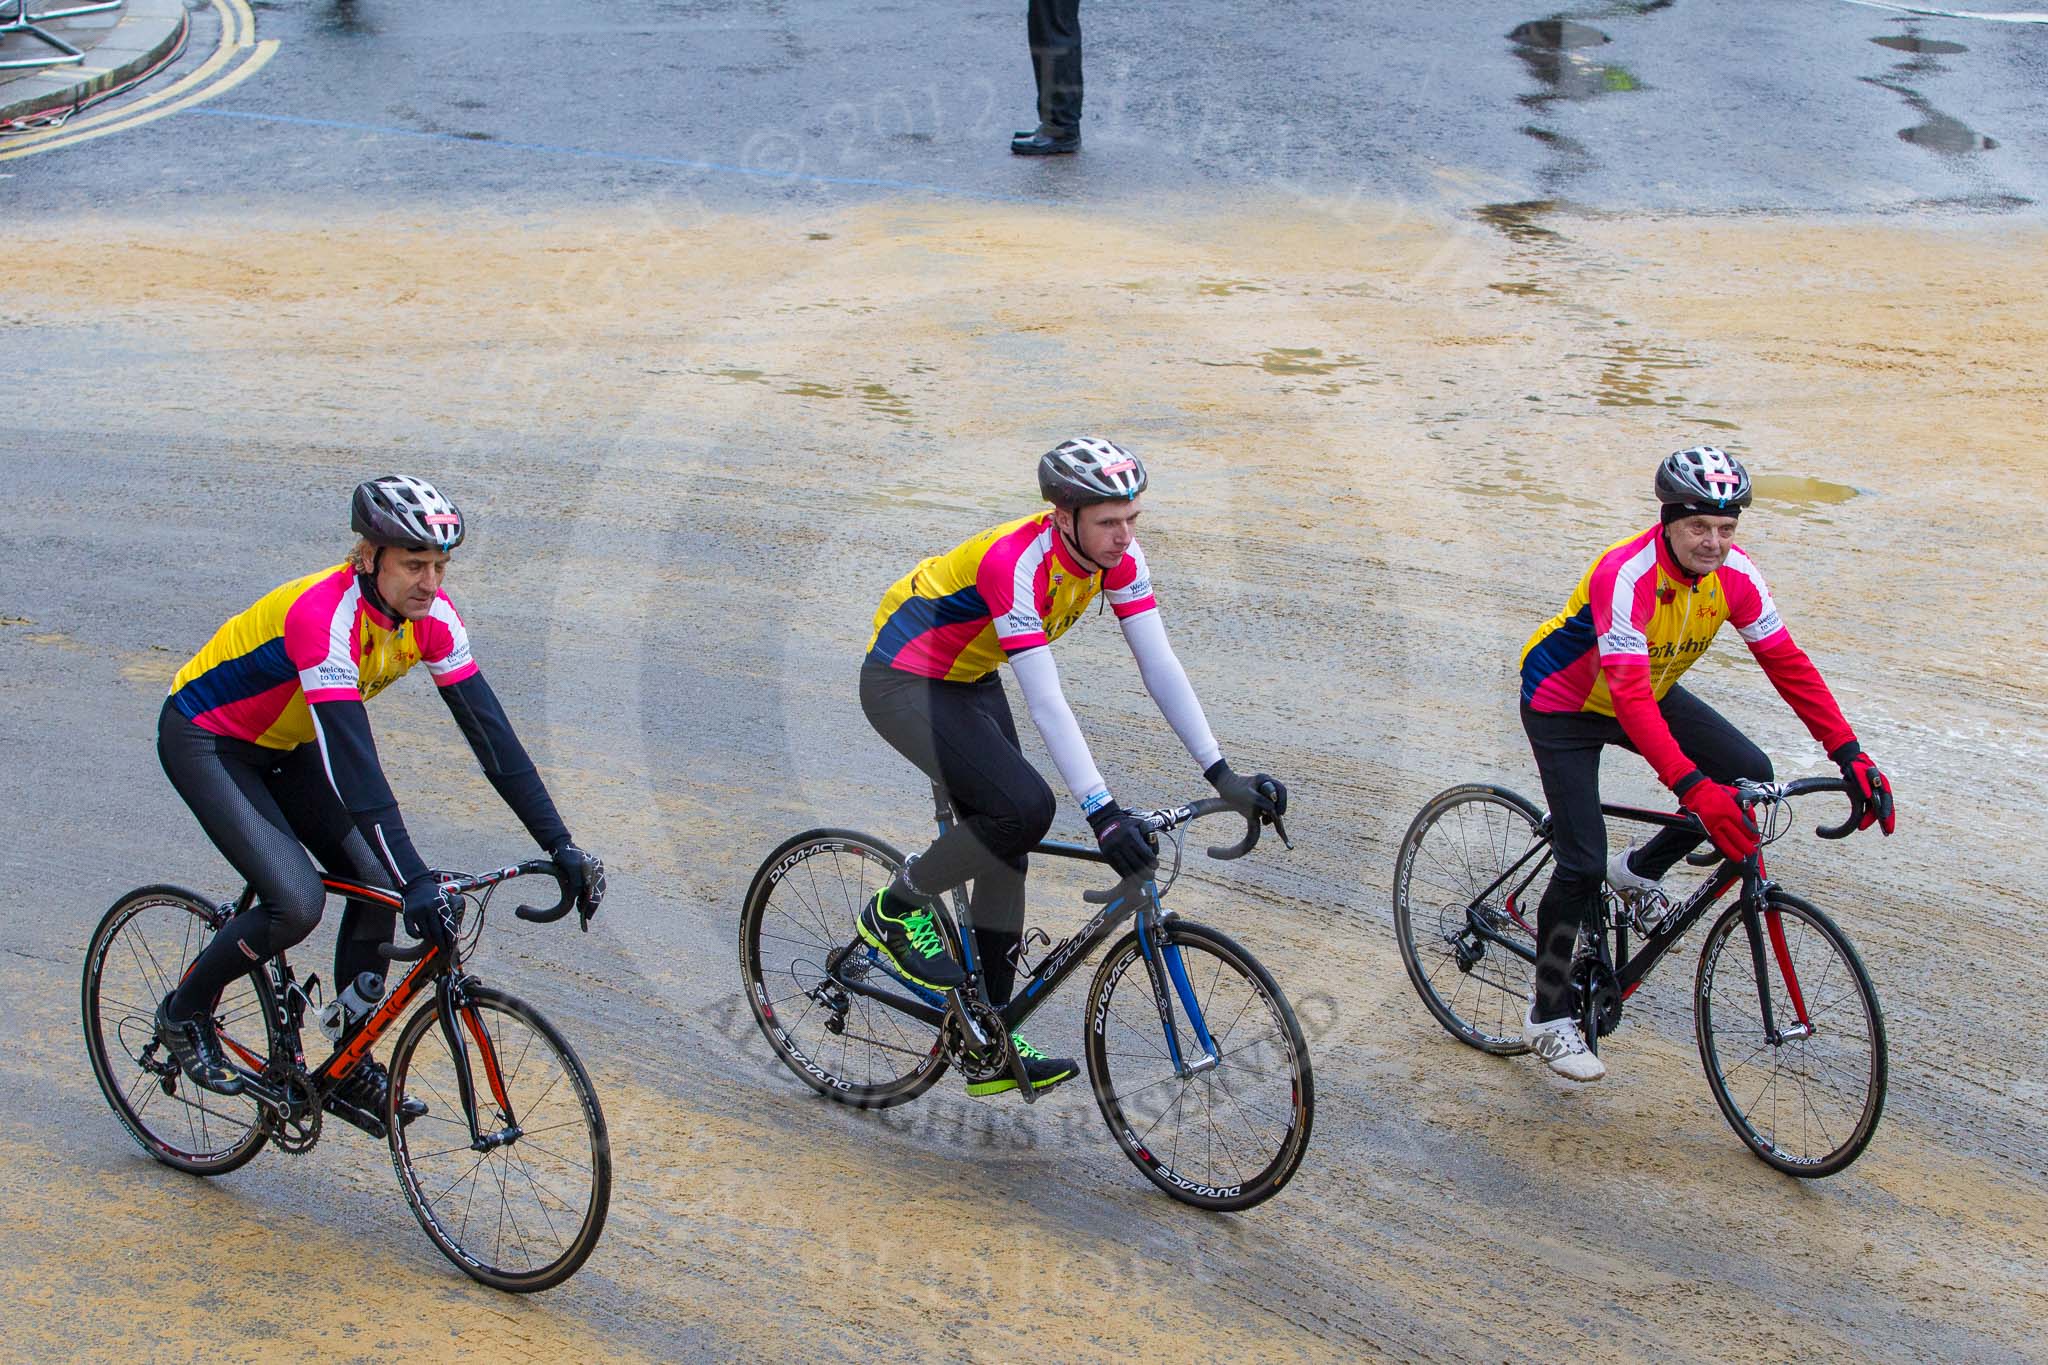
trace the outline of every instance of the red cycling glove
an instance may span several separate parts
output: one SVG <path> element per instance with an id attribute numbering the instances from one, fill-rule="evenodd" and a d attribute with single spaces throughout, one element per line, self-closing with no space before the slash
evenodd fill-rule
<path id="1" fill-rule="evenodd" d="M 1837 763 L 1848 786 L 1852 807 L 1852 818 L 1857 820 L 1857 830 L 1869 829 L 1873 823 L 1878 823 L 1884 835 L 1889 836 L 1895 829 L 1895 814 L 1892 790 L 1888 779 L 1853 739 L 1831 752 L 1830 757 Z"/>
<path id="2" fill-rule="evenodd" d="M 1739 862 L 1753 855 L 1759 848 L 1758 828 L 1738 803 L 1732 788 L 1710 780 L 1696 770 L 1678 784 L 1677 791 L 1681 804 L 1700 820 L 1717 850 L 1726 858 Z"/>

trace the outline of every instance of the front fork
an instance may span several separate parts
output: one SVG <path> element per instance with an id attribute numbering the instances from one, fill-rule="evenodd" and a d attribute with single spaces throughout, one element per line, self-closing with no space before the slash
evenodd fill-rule
<path id="1" fill-rule="evenodd" d="M 1768 900 L 1773 884 L 1761 875 L 1759 859 L 1757 864 L 1744 870 L 1743 921 L 1750 948 L 1765 1038 L 1770 1045 L 1778 1046 L 1813 1036 L 1815 1029 L 1807 1009 L 1783 928 L 1781 913 Z M 1766 938 L 1798 1021 L 1782 1031 L 1777 1027 L 1765 954 Z"/>
<path id="2" fill-rule="evenodd" d="M 1146 883 L 1147 904 L 1137 915 L 1137 931 L 1156 1005 L 1177 1078 L 1184 1081 L 1220 1066 L 1220 1056 L 1192 987 L 1179 946 L 1168 938 L 1165 916 L 1158 904 L 1155 884 Z M 1190 1062 L 1184 1055 L 1171 1003 L 1176 995 L 1203 1054 Z"/>
<path id="3" fill-rule="evenodd" d="M 452 1059 L 460 1101 L 470 1130 L 472 1151 L 486 1152 L 511 1144 L 524 1134 L 509 1099 L 493 1041 L 466 993 L 471 979 L 450 971 L 437 980 L 435 1006 L 438 1022 Z M 474 1041 L 496 1109 L 505 1126 L 487 1133 L 482 1127 L 465 1033 Z"/>

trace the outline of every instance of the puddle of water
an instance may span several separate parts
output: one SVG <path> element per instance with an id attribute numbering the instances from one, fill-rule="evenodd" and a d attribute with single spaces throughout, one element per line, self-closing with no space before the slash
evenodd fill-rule
<path id="1" fill-rule="evenodd" d="M 906 424 L 910 422 L 912 413 L 906 398 L 895 393 L 880 383 L 870 382 L 855 386 L 863 406 L 874 412 Z"/>
<path id="2" fill-rule="evenodd" d="M 1266 292 L 1266 287 L 1249 281 L 1241 280 L 1217 280 L 1198 282 L 1196 292 L 1200 295 L 1212 297 L 1225 297 L 1237 293 Z"/>
<path id="3" fill-rule="evenodd" d="M 1809 511 L 1823 507 L 1839 505 L 1861 495 L 1864 491 L 1854 487 L 1802 475 L 1766 473 L 1752 476 L 1752 486 L 1755 497 L 1759 500 L 1801 511 Z"/>
<path id="4" fill-rule="evenodd" d="M 1563 51 L 1603 45 L 1611 40 L 1600 30 L 1562 18 L 1524 22 L 1506 35 L 1510 41 L 1522 46 L 1545 51 Z"/>
<path id="5" fill-rule="evenodd" d="M 1925 123 L 1899 130 L 1897 136 L 1904 141 L 1942 154 L 1965 154 L 1998 148 L 1999 144 L 1994 138 L 1978 133 L 1954 119 L 1937 113 Z"/>
<path id="6" fill-rule="evenodd" d="M 813 398 L 839 398 L 845 395 L 839 387 L 820 382 L 799 380 L 791 386 L 780 390 L 785 395 Z"/>
<path id="7" fill-rule="evenodd" d="M 1687 402 L 1682 395 L 1663 391 L 1663 378 L 1671 372 L 1697 368 L 1700 362 L 1673 348 L 1626 342 L 1612 343 L 1598 358 L 1604 362 L 1593 391 L 1597 405 L 1610 407 L 1677 406 Z"/>
<path id="8" fill-rule="evenodd" d="M 733 368 L 714 371 L 714 377 L 728 380 L 734 382 L 764 382 L 764 372 L 758 370 Z"/>
<path id="9" fill-rule="evenodd" d="M 1926 39 L 1903 35 L 1885 35 L 1869 39 L 1873 43 L 1893 50 L 1922 55 L 1959 55 L 1969 50 L 1965 45 L 1943 40 Z"/>
<path id="10" fill-rule="evenodd" d="M 1508 467 L 1496 478 L 1481 478 L 1456 481 L 1451 486 L 1453 491 L 1490 499 L 1514 499 L 1545 507 L 1567 506 L 1592 511 L 1602 510 L 1600 503 L 1590 499 L 1574 497 L 1559 490 L 1555 474 L 1533 474 L 1519 468 Z"/>
<path id="11" fill-rule="evenodd" d="M 833 233 L 818 231 L 814 231 L 806 234 L 807 240 L 818 241 L 832 240 L 834 235 Z"/>
<path id="12" fill-rule="evenodd" d="M 1550 297 L 1554 292 L 1533 282 L 1515 281 L 1505 281 L 1488 284 L 1490 289 L 1506 294 L 1523 297 Z"/>
<path id="13" fill-rule="evenodd" d="M 1536 220 L 1557 210 L 1562 201 L 1545 199 L 1483 205 L 1472 211 L 1476 216 L 1516 242 L 1531 243 L 1555 240 L 1562 236 L 1557 231 L 1541 225 Z"/>
<path id="14" fill-rule="evenodd" d="M 1358 368 L 1367 363 L 1360 357 L 1347 354 L 1325 360 L 1320 348 L 1273 348 L 1261 354 L 1257 363 L 1266 373 L 1278 375 L 1329 375 L 1341 369 Z"/>

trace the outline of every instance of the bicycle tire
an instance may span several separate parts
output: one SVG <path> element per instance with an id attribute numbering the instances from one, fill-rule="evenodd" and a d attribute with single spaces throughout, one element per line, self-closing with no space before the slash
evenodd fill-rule
<path id="1" fill-rule="evenodd" d="M 106 912 L 90 939 L 81 984 L 82 1023 L 90 1061 L 100 1089 L 126 1130 L 157 1161 L 198 1176 L 220 1176 L 243 1166 L 261 1150 L 270 1133 L 266 1112 L 250 1096 L 220 1096 L 192 1084 L 155 1044 L 155 1011 L 214 933 L 220 913 L 200 896 L 176 886 L 150 885 L 127 893 Z M 260 1072 L 273 1052 L 274 997 L 266 976 L 257 972 L 238 978 L 225 989 L 213 1012 L 227 1046 L 253 1071 Z"/>
<path id="2" fill-rule="evenodd" d="M 474 1031 L 464 1031 L 481 1127 L 505 1131 L 510 1124 L 499 1094 L 511 1105 L 519 1132 L 512 1140 L 481 1154 L 473 1150 L 448 1047 L 432 1000 L 409 1018 L 392 1053 L 387 1121 L 394 1169 L 414 1214 L 433 1243 L 453 1264 L 484 1285 L 525 1294 L 551 1288 L 575 1274 L 594 1250 L 606 1221 L 611 1183 L 611 1155 L 606 1121 L 584 1068 L 562 1035 L 532 1007 L 502 991 L 473 984 L 465 987 L 465 1022 L 491 1040 L 499 1077 L 493 1080 Z M 390 1120 L 408 1096 L 426 1102 L 427 1113 L 402 1124 Z"/>
<path id="3" fill-rule="evenodd" d="M 1292 1009 L 1269 971 L 1221 931 L 1169 916 L 1163 933 L 1177 946 L 1221 1060 L 1215 1069 L 1183 1079 L 1173 1069 L 1137 930 L 1130 932 L 1107 953 L 1094 976 L 1087 999 L 1086 1061 L 1098 1106 L 1120 1148 L 1154 1184 L 1177 1200 L 1212 1211 L 1238 1211 L 1257 1205 L 1282 1190 L 1302 1162 L 1312 1130 L 1314 1087 L 1307 1047 Z M 1175 998 L 1175 1018 L 1183 1059 L 1202 1056 L 1202 1049 Z M 1198 1107 L 1211 1116 L 1205 1130 L 1188 1135 L 1185 1116 Z M 1126 980 L 1133 981 L 1131 1004 L 1119 1006 L 1116 991 Z"/>
<path id="4" fill-rule="evenodd" d="M 750 884 L 740 917 L 739 952 L 744 990 L 755 1021 L 777 1057 L 807 1086 L 837 1102 L 863 1108 L 888 1108 L 916 1099 L 936 1083 L 946 1068 L 939 1030 L 876 1001 L 832 987 L 825 973 L 826 957 L 857 940 L 856 920 L 867 899 L 902 866 L 903 856 L 886 842 L 854 831 L 821 827 L 790 837 L 765 858 Z M 942 915 L 938 919 L 956 961 L 963 959 L 953 926 Z M 856 949 L 854 966 L 863 971 L 875 970 L 864 949 Z M 846 1002 L 839 1011 L 819 998 L 821 993 Z"/>
<path id="5" fill-rule="evenodd" d="M 1825 1177 L 1846 1168 L 1864 1151 L 1875 1132 L 1886 1097 L 1888 1065 L 1883 1015 L 1873 987 L 1853 944 L 1823 911 L 1795 895 L 1773 888 L 1767 902 L 1777 915 L 1814 1031 L 1810 1036 L 1773 1045 L 1764 1038 L 1753 960 L 1738 903 L 1723 912 L 1705 939 L 1696 976 L 1694 1005 L 1698 1048 L 1709 1086 L 1725 1117 L 1755 1155 L 1780 1171 L 1801 1178 Z M 1773 1017 L 1781 1032 L 1797 1018 L 1768 939 L 1765 948 L 1766 975 L 1771 978 Z"/>
<path id="6" fill-rule="evenodd" d="M 1404 835 L 1397 856 L 1393 893 L 1394 927 L 1402 961 L 1415 990 L 1436 1020 L 1458 1040 L 1493 1055 L 1512 1056 L 1529 1051 L 1521 1033 L 1534 983 L 1534 962 L 1469 935 L 1468 905 L 1536 841 L 1544 813 L 1509 788 L 1469 783 L 1441 792 L 1424 805 Z M 1497 895 L 1479 909 L 1493 928 L 1535 949 L 1534 907 L 1510 909 Z M 1460 948 L 1477 958 L 1462 962 Z"/>

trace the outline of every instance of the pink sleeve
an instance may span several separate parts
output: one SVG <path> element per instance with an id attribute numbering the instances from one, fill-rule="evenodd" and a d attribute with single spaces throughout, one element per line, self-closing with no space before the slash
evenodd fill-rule
<path id="1" fill-rule="evenodd" d="M 1729 608 L 1729 620 L 1753 651 L 1769 647 L 1782 635 L 1789 641 L 1789 635 L 1771 596 L 1763 575 L 1751 559 L 1738 547 L 1731 547 L 1727 560 L 1718 575 Z"/>
<path id="2" fill-rule="evenodd" d="M 450 599 L 443 593 L 438 594 L 427 618 L 414 623 L 415 637 L 422 659 L 438 687 L 451 686 L 479 672 L 472 654 L 466 628 Z"/>
<path id="3" fill-rule="evenodd" d="M 992 544 L 977 566 L 976 586 L 986 604 L 999 646 L 1009 654 L 1050 643 L 1036 600 L 1048 577 L 1045 551 L 1033 525 L 1028 525 Z"/>
<path id="4" fill-rule="evenodd" d="M 299 674 L 299 682 L 309 703 L 339 700 L 361 700 L 359 617 L 362 599 L 353 574 L 343 571 L 313 585 L 286 610 L 283 639 L 287 655 Z"/>
<path id="5" fill-rule="evenodd" d="M 1653 538 L 1634 546 L 1624 544 L 1606 554 L 1594 567 L 1588 578 L 1588 602 L 1601 665 L 1637 661 L 1648 667 L 1648 641 L 1644 629 L 1654 611 L 1657 580 L 1656 544 Z"/>
<path id="6" fill-rule="evenodd" d="M 1157 607 L 1147 561 L 1135 539 L 1122 560 L 1103 575 L 1103 591 L 1116 617 L 1124 620 Z"/>

